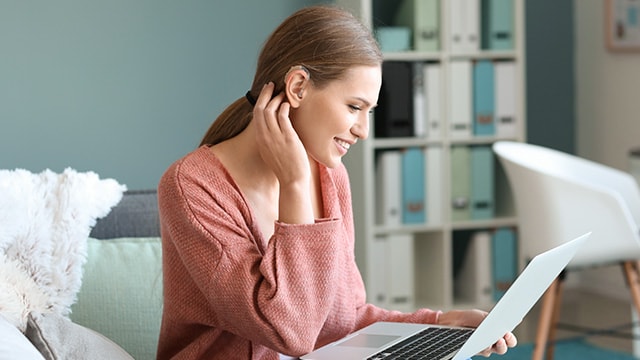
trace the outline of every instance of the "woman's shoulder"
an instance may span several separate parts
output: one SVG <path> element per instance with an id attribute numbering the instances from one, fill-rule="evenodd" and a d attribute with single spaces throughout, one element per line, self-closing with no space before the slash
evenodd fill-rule
<path id="1" fill-rule="evenodd" d="M 208 146 L 201 146 L 185 155 L 170 165 L 163 174 L 160 180 L 159 189 L 163 187 L 182 187 L 199 186 L 219 183 L 219 180 L 223 180 L 225 172 L 223 166 Z"/>

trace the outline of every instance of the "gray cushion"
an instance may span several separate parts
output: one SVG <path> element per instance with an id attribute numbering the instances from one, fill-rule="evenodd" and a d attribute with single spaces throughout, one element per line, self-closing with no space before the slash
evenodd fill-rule
<path id="1" fill-rule="evenodd" d="M 72 322 L 67 318 L 57 314 L 46 314 L 36 317 L 29 316 L 26 335 L 32 343 L 40 352 L 46 360 L 82 360 L 86 359 L 99 360 L 134 360 L 131 356 L 115 343 L 101 334 Z"/>
<path id="2" fill-rule="evenodd" d="M 90 237 L 98 239 L 109 239 L 123 237 L 156 237 L 160 236 L 160 231 L 156 190 L 136 190 L 125 192 L 121 201 L 111 211 L 106 217 L 99 219 L 91 232 Z"/>

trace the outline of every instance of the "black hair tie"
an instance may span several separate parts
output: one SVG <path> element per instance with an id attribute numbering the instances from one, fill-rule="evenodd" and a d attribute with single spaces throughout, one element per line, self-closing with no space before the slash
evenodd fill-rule
<path id="1" fill-rule="evenodd" d="M 245 96 L 249 103 L 253 106 L 255 106 L 256 102 L 256 100 L 251 94 L 250 90 L 246 92 Z"/>

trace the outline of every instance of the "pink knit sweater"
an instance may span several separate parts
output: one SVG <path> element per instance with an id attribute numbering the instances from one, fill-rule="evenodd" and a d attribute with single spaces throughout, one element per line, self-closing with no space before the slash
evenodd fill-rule
<path id="1" fill-rule="evenodd" d="M 348 176 L 343 165 L 333 170 L 320 166 L 321 185 L 325 216 L 313 224 L 295 225 L 276 222 L 274 235 L 269 239 L 263 238 L 253 213 L 233 179 L 208 147 L 202 146 L 169 167 L 159 183 L 159 202 L 163 249 L 164 307 L 157 359 L 278 359 L 278 353 L 299 356 L 378 320 L 434 323 L 437 319 L 438 312 L 425 309 L 409 314 L 381 309 L 365 302 L 365 289 L 354 259 L 354 233 Z"/>

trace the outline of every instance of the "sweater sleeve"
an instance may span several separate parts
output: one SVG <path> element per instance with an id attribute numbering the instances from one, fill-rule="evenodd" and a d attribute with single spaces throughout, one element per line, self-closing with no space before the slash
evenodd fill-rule
<path id="1" fill-rule="evenodd" d="M 176 252 L 181 267 L 187 274 L 173 274 L 170 268 L 164 273 L 176 276 L 174 290 L 183 290 L 178 282 L 193 283 L 202 296 L 195 296 L 193 301 L 204 300 L 207 304 L 193 307 L 204 311 L 192 315 L 194 321 L 216 327 L 284 353 L 301 354 L 311 351 L 332 307 L 341 306 L 341 293 L 348 293 L 342 275 L 349 271 L 343 236 L 336 235 L 342 231 L 341 221 L 331 218 L 314 224 L 296 225 L 276 223 L 274 234 L 264 249 L 257 246 L 258 240 L 247 223 L 251 216 L 238 191 L 217 173 L 194 177 L 192 173 L 184 171 L 179 163 L 173 170 L 164 175 L 159 187 L 159 203 L 163 228 L 163 241 L 171 242 L 165 247 Z"/>

